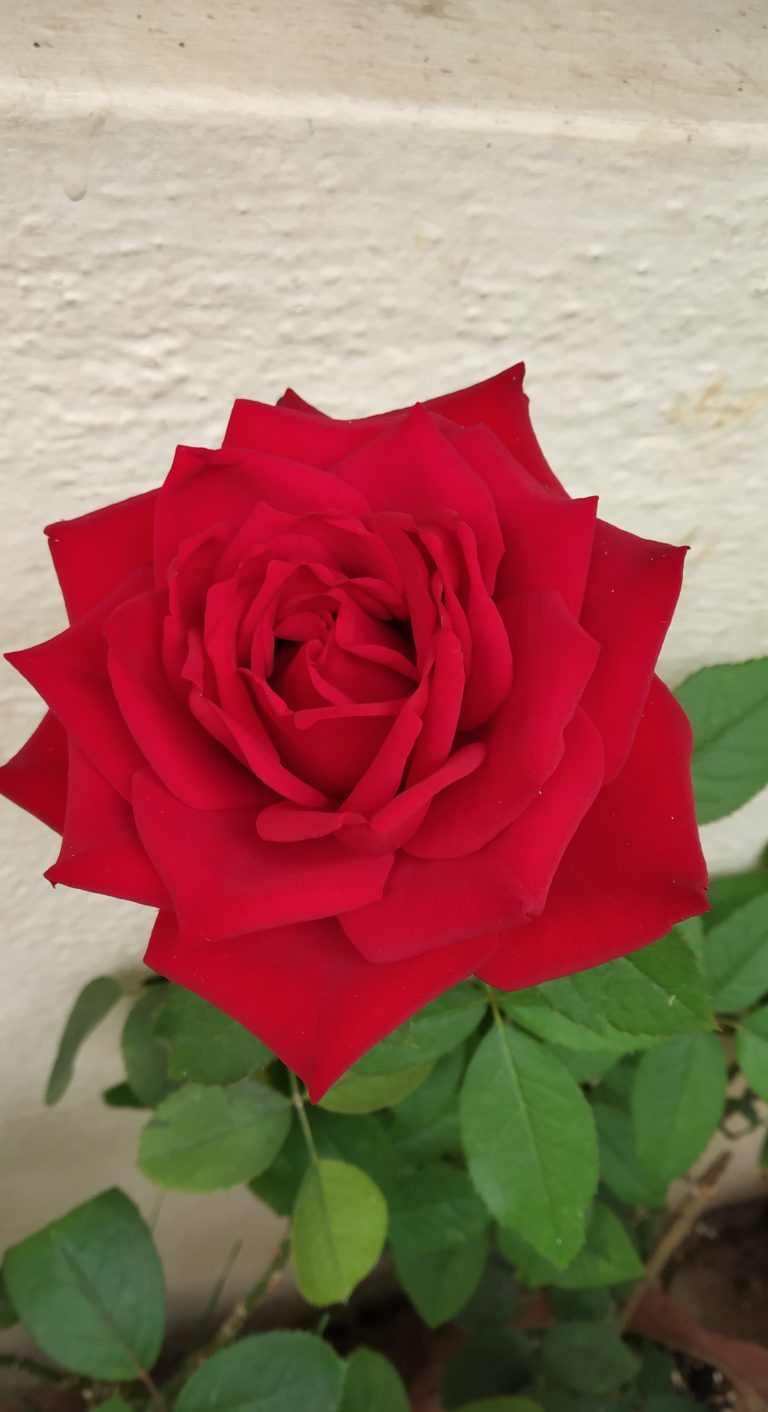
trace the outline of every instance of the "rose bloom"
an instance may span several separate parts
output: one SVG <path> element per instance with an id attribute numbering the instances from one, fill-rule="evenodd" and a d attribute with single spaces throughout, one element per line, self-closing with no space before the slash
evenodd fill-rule
<path id="1" fill-rule="evenodd" d="M 680 588 L 684 550 L 632 536 L 596 518 L 596 498 L 570 499 L 547 465 L 531 431 L 521 365 L 485 383 L 403 410 L 355 421 L 329 419 L 288 392 L 277 406 L 238 400 L 220 451 L 180 447 L 162 487 L 46 530 L 71 625 L 52 640 L 9 656 L 50 708 L 36 732 L 0 773 L 2 792 L 64 835 L 49 880 L 159 908 L 145 959 L 152 969 L 201 995 L 246 1025 L 305 1079 L 315 1099 L 367 1049 L 436 995 L 470 975 L 511 990 L 591 967 L 659 937 L 676 922 L 705 910 L 706 874 L 693 813 L 688 720 L 653 670 Z"/>

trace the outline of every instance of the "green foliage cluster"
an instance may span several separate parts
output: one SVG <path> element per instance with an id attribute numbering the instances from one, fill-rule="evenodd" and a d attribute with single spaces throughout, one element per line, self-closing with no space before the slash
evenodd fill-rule
<path id="1" fill-rule="evenodd" d="M 142 1173 L 160 1188 L 203 1193 L 242 1185 L 290 1221 L 290 1253 L 297 1283 L 307 1303 L 323 1311 L 317 1331 L 242 1332 L 272 1273 L 258 1280 L 248 1300 L 162 1381 L 154 1374 L 166 1339 L 163 1275 L 151 1235 L 135 1205 L 119 1190 L 104 1192 L 5 1252 L 0 1283 L 0 1328 L 21 1321 L 47 1359 L 86 1384 L 109 1412 L 173 1406 L 185 1412 L 407 1412 L 409 1402 L 400 1377 L 386 1357 L 362 1347 L 344 1361 L 333 1348 L 334 1307 L 346 1301 L 387 1250 L 402 1291 L 428 1327 L 456 1321 L 467 1335 L 445 1372 L 444 1407 L 469 1412 L 680 1412 L 691 1404 L 672 1388 L 670 1359 L 655 1348 L 622 1338 L 620 1314 L 659 1235 L 667 1183 L 689 1171 L 716 1131 L 737 1111 L 750 1127 L 762 1122 L 758 1102 L 768 1097 L 768 870 L 758 869 L 714 880 L 709 915 L 683 924 L 650 947 L 586 972 L 511 994 L 468 981 L 436 1000 L 372 1050 L 313 1107 L 297 1079 L 253 1036 L 197 996 L 152 977 L 130 998 L 112 977 L 97 977 L 82 991 L 65 1026 L 45 1097 L 52 1104 L 64 1096 L 80 1045 L 115 1005 L 127 1006 L 120 1039 L 125 1078 L 102 1095 L 108 1105 L 147 1110 L 137 1153 Z M 703 819 L 719 818 L 765 783 L 768 662 L 709 669 L 686 681 L 680 693 L 695 726 L 694 773 Z M 544 1289 L 549 1313 L 515 1328 L 518 1310 Z"/>

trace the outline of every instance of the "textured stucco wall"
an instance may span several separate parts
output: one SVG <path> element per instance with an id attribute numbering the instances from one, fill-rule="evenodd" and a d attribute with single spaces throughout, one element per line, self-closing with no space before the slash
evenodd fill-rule
<path id="1" fill-rule="evenodd" d="M 235 394 L 274 398 L 288 381 L 332 412 L 355 414 L 439 392 L 526 357 L 536 426 L 556 470 L 574 493 L 600 492 L 604 514 L 629 530 L 691 544 L 685 594 L 663 663 L 671 681 L 700 664 L 768 651 L 765 456 L 768 402 L 765 364 L 768 104 L 758 70 L 766 39 L 763 7 L 718 1 L 612 7 L 505 0 L 383 2 L 370 10 L 349 0 L 237 3 L 210 17 L 169 2 L 134 8 L 75 0 L 63 18 L 52 3 L 34 0 L 7 19 L 10 39 L 0 60 L 3 237 L 0 241 L 3 647 L 22 646 L 56 631 L 63 621 L 41 525 L 158 483 L 178 441 L 216 444 Z M 3 937 L 0 1247 L 110 1182 L 120 1181 L 153 1211 L 158 1198 L 132 1170 L 136 1120 L 95 1110 L 94 1095 L 116 1077 L 116 1021 L 91 1043 L 69 1095 L 54 1113 L 40 1109 L 41 1088 L 64 1012 L 80 985 L 95 972 L 136 967 L 150 921 L 140 908 L 49 887 L 40 876 L 56 849 L 45 829 L 7 807 L 0 810 Z M 239 1267 L 265 1259 L 276 1225 L 240 1194 L 204 1200 L 165 1198 L 156 1221 L 175 1285 L 197 1300 L 237 1234 L 250 1240 Z M 730 867 L 752 858 L 768 831 L 765 800 L 707 832 L 712 863 Z M 3 754 L 17 747 L 39 714 L 33 694 L 9 668 L 0 673 Z"/>

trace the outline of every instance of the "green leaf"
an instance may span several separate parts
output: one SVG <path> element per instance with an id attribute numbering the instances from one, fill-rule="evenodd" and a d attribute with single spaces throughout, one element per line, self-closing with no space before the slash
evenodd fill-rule
<path id="1" fill-rule="evenodd" d="M 498 1397 L 486 1398 L 462 1405 L 460 1412 L 545 1412 L 540 1403 L 534 1402 L 529 1398 L 524 1396 L 502 1396 Z"/>
<path id="2" fill-rule="evenodd" d="M 449 1321 L 464 1308 L 478 1287 L 488 1256 L 488 1240 L 484 1234 L 473 1237 L 462 1246 L 424 1253 L 416 1253 L 403 1248 L 395 1250 L 394 1259 L 397 1275 L 410 1301 L 427 1324 L 433 1329 Z"/>
<path id="3" fill-rule="evenodd" d="M 377 1263 L 382 1253 L 387 1230 L 387 1206 L 381 1191 L 365 1172 L 345 1162 L 322 1159 L 307 1169 L 294 1207 L 291 1238 L 293 1260 L 297 1285 L 309 1303 L 321 1306 L 346 1301 L 354 1288 Z"/>
<path id="4" fill-rule="evenodd" d="M 399 1152 L 378 1118 L 373 1115 L 341 1115 L 315 1108 L 312 1112 L 311 1126 L 316 1149 L 320 1157 L 346 1162 L 365 1171 L 387 1197 L 401 1175 L 402 1165 Z"/>
<path id="5" fill-rule="evenodd" d="M 755 898 L 734 912 L 707 933 L 704 945 L 705 964 L 712 987 L 715 1007 L 719 1013 L 731 1013 L 739 1011 L 759 1000 L 768 990 L 768 893 Z"/>
<path id="6" fill-rule="evenodd" d="M 127 1402 L 118 1394 L 113 1394 L 112 1396 L 97 1405 L 96 1412 L 131 1412 L 131 1404 Z"/>
<path id="7" fill-rule="evenodd" d="M 669 1181 L 685 1172 L 701 1153 L 719 1124 L 725 1100 L 727 1075 L 722 1049 L 716 1036 L 708 1034 L 677 1037 L 642 1056 L 637 1068 L 632 1098 L 632 1117 L 637 1147 L 650 1170 L 661 1180 Z"/>
<path id="8" fill-rule="evenodd" d="M 597 1143 L 590 1107 L 577 1084 L 554 1056 L 529 1036 L 497 1024 L 481 1041 L 468 1068 L 461 1095 L 460 1108 L 463 1141 L 472 1180 L 492 1213 L 501 1223 L 523 1232 L 541 1253 L 561 1267 L 569 1262 L 584 1241 L 584 1216 L 597 1184 Z"/>
<path id="9" fill-rule="evenodd" d="M 480 1022 L 487 1009 L 486 1001 L 473 984 L 466 982 L 452 988 L 425 1007 L 366 1054 L 355 1067 L 357 1073 L 369 1075 L 389 1074 L 397 1070 L 433 1062 L 465 1040 Z"/>
<path id="10" fill-rule="evenodd" d="M 601 1178 L 614 1194 L 628 1205 L 643 1208 L 653 1208 L 662 1204 L 666 1193 L 667 1181 L 646 1169 L 638 1155 L 633 1125 L 629 1113 L 610 1104 L 593 1102 L 592 1109 L 597 1129 Z"/>
<path id="11" fill-rule="evenodd" d="M 455 1095 L 463 1072 L 465 1056 L 463 1044 L 451 1051 L 438 1061 L 424 1082 L 409 1096 L 397 1104 L 393 1109 L 394 1118 L 413 1132 L 421 1132 L 439 1119 L 450 1106 Z"/>
<path id="12" fill-rule="evenodd" d="M 442 1401 L 446 1409 L 463 1408 L 468 1399 L 494 1398 L 519 1392 L 530 1382 L 533 1369 L 532 1349 L 527 1337 L 513 1329 L 493 1328 L 473 1334 L 455 1353 L 446 1367 L 442 1388 Z"/>
<path id="13" fill-rule="evenodd" d="M 502 1228 L 499 1232 L 499 1242 L 504 1255 L 517 1267 L 520 1279 L 531 1288 L 552 1285 L 565 1289 L 582 1290 L 623 1283 L 641 1277 L 644 1268 L 622 1223 L 609 1207 L 596 1200 L 587 1215 L 585 1243 L 565 1270 L 560 1270 L 540 1256 L 520 1235 Z"/>
<path id="14" fill-rule="evenodd" d="M 175 1412 L 299 1412 L 338 1412 L 345 1369 L 328 1344 L 312 1334 L 298 1331 L 276 1331 L 249 1336 L 217 1353 L 193 1373 L 176 1400 Z"/>
<path id="15" fill-rule="evenodd" d="M 458 1315 L 457 1321 L 462 1327 L 480 1330 L 498 1325 L 507 1325 L 514 1319 L 519 1310 L 520 1294 L 514 1271 L 498 1250 L 492 1249 L 478 1286 Z"/>
<path id="16" fill-rule="evenodd" d="M 399 1154 L 404 1162 L 418 1165 L 436 1160 L 443 1156 L 455 1154 L 461 1147 L 461 1139 L 458 1112 L 453 1107 L 434 1123 L 418 1132 L 412 1131 L 396 1120 L 390 1128 L 390 1135 L 397 1148 Z"/>
<path id="17" fill-rule="evenodd" d="M 339 1412 L 410 1412 L 410 1403 L 400 1376 L 390 1361 L 382 1355 L 364 1347 L 359 1347 L 353 1352 L 348 1361 L 343 1395 Z"/>
<path id="18" fill-rule="evenodd" d="M 481 1234 L 488 1226 L 488 1213 L 465 1172 L 444 1163 L 436 1163 L 404 1177 L 392 1193 L 390 1213 L 390 1239 L 395 1250 L 406 1249 L 414 1253 L 425 1253 L 460 1246 L 472 1237 Z"/>
<path id="19" fill-rule="evenodd" d="M 348 1114 L 364 1114 L 397 1104 L 412 1093 L 428 1076 L 432 1067 L 431 1062 L 410 1068 L 402 1068 L 393 1072 L 379 1075 L 363 1074 L 357 1065 L 351 1069 L 328 1090 L 320 1102 L 320 1107 L 335 1113 Z"/>
<path id="20" fill-rule="evenodd" d="M 270 1062 L 273 1054 L 256 1036 L 216 1007 L 192 992 L 176 986 L 170 986 L 159 1031 L 170 1043 L 169 1073 L 173 1078 L 205 1084 L 222 1085 L 230 1084 L 250 1075 Z"/>
<path id="21" fill-rule="evenodd" d="M 768 871 L 753 870 L 742 873 L 723 875 L 711 879 L 708 895 L 711 910 L 701 918 L 704 930 L 710 930 L 721 922 L 733 912 L 755 898 L 768 892 Z"/>
<path id="22" fill-rule="evenodd" d="M 616 1053 L 581 1052 L 550 1044 L 550 1050 L 566 1068 L 579 1085 L 596 1085 L 617 1061 Z"/>
<path id="23" fill-rule="evenodd" d="M 768 1101 L 768 1005 L 749 1015 L 743 1020 L 736 1037 L 736 1058 L 750 1086 L 759 1097 Z"/>
<path id="24" fill-rule="evenodd" d="M 0 1330 L 14 1327 L 18 1322 L 18 1316 L 10 1298 L 2 1269 L 0 1269 Z"/>
<path id="25" fill-rule="evenodd" d="M 165 1318 L 165 1302 L 162 1269 L 148 1229 L 134 1204 L 121 1192 L 114 1189 L 97 1196 L 6 1252 L 3 1269 L 10 1296 L 19 1318 L 42 1351 L 69 1370 L 95 1378 L 110 1380 L 134 1379 L 154 1364 L 162 1346 Z"/>
<path id="26" fill-rule="evenodd" d="M 153 1107 L 165 1097 L 169 1090 L 169 1048 L 159 1034 L 159 1024 L 169 989 L 168 985 L 148 988 L 133 1005 L 126 1019 L 121 1038 L 121 1048 L 129 1086 L 144 1106 Z"/>
<path id="27" fill-rule="evenodd" d="M 714 1019 L 706 987 L 695 952 L 679 930 L 675 929 L 655 944 L 608 963 L 510 996 L 499 996 L 503 1008 L 524 1027 L 540 1037 L 572 1049 L 618 1053 L 645 1047 L 654 1039 L 713 1027 Z"/>
<path id="28" fill-rule="evenodd" d="M 278 1215 L 286 1216 L 290 1215 L 309 1162 L 306 1143 L 298 1123 L 292 1123 L 287 1138 L 275 1158 L 262 1173 L 249 1181 L 248 1185 L 253 1194 L 268 1204 Z"/>
<path id="29" fill-rule="evenodd" d="M 639 1363 L 611 1324 L 581 1321 L 559 1324 L 545 1333 L 542 1348 L 542 1359 L 545 1370 L 568 1386 L 580 1392 L 598 1394 L 613 1392 L 631 1379 L 638 1371 Z"/>
<path id="30" fill-rule="evenodd" d="M 77 998 L 64 1028 L 45 1091 L 45 1103 L 50 1106 L 55 1105 L 65 1093 L 73 1076 L 76 1056 L 83 1043 L 112 1009 L 122 995 L 120 984 L 112 977 L 98 977 L 87 983 Z"/>
<path id="31" fill-rule="evenodd" d="M 704 824 L 728 815 L 745 803 L 768 782 L 768 657 L 743 662 L 706 668 L 690 676 L 677 688 L 675 695 L 689 717 L 694 735 L 692 774 L 699 822 Z"/>
<path id="32" fill-rule="evenodd" d="M 101 1092 L 102 1101 L 108 1106 L 116 1108 L 145 1109 L 147 1105 L 142 1102 L 127 1083 L 123 1082 L 111 1086 Z"/>
<path id="33" fill-rule="evenodd" d="M 139 1165 L 144 1174 L 159 1186 L 189 1192 L 206 1192 L 234 1186 L 247 1181 L 266 1169 L 275 1158 L 287 1136 L 291 1121 L 291 1104 L 285 1096 L 257 1081 L 246 1079 L 227 1088 L 187 1084 L 161 1103 L 143 1130 L 139 1147 Z"/>

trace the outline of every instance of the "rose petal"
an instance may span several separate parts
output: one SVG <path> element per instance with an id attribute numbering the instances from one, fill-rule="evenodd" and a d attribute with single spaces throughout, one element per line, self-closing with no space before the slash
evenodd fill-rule
<path id="1" fill-rule="evenodd" d="M 405 512 L 412 515 L 417 524 L 429 524 L 442 519 L 447 510 L 474 530 L 483 579 L 488 589 L 492 589 L 504 547 L 494 502 L 485 484 L 459 455 L 425 410 L 417 405 L 405 418 L 388 426 L 374 439 L 333 465 L 334 474 L 366 496 L 374 510 Z"/>
<path id="2" fill-rule="evenodd" d="M 222 445 L 223 449 L 248 448 L 270 453 L 319 468 L 325 468 L 370 438 L 370 432 L 365 425 L 349 421 L 338 421 L 312 413 L 241 399 L 237 399 L 234 404 Z"/>
<path id="3" fill-rule="evenodd" d="M 50 882 L 125 899 L 155 907 L 167 907 L 170 903 L 167 894 L 139 839 L 130 806 L 95 769 L 78 747 L 71 745 L 69 783 L 64 834 L 58 859 L 45 874 Z"/>
<path id="4" fill-rule="evenodd" d="M 179 799 L 197 809 L 216 809 L 266 802 L 264 788 L 202 728 L 171 689 L 163 671 L 162 634 L 166 597 L 160 590 L 135 597 L 112 613 L 104 628 L 108 644 L 108 672 L 117 703 L 134 740 L 164 783 Z"/>
<path id="5" fill-rule="evenodd" d="M 449 756 L 456 734 L 465 681 L 464 658 L 458 638 L 451 629 L 443 628 L 434 636 L 434 663 L 431 672 L 428 700 L 422 718 L 422 730 L 416 742 L 412 758 L 405 779 L 410 786 L 440 767 Z"/>
<path id="6" fill-rule="evenodd" d="M 367 1050 L 426 1003 L 474 972 L 494 949 L 494 938 L 477 938 L 390 965 L 371 965 L 351 946 L 334 920 L 290 926 L 213 944 L 180 945 L 173 917 L 160 913 L 145 957 L 147 964 L 171 980 L 196 992 L 256 1033 L 307 1084 L 312 1102 L 318 1102 L 329 1087 Z"/>
<path id="7" fill-rule="evenodd" d="M 370 509 L 364 496 L 313 466 L 288 459 L 288 448 L 284 447 L 278 454 L 262 451 L 211 450 L 179 446 L 170 471 L 159 493 L 154 523 L 155 566 L 158 585 L 164 584 L 169 566 L 181 541 L 224 522 L 240 527 L 260 501 L 265 501 L 274 509 L 305 514 L 316 510 L 325 512 L 335 509 L 359 515 Z"/>
<path id="8" fill-rule="evenodd" d="M 145 569 L 139 571 L 62 633 L 37 646 L 7 655 L 8 659 L 46 701 L 67 732 L 111 784 L 127 798 L 130 793 L 130 783 L 135 770 L 142 767 L 144 759 L 126 726 L 115 700 L 107 672 L 107 646 L 103 631 L 105 622 L 117 606 L 132 595 L 144 592 L 151 581 L 151 573 Z"/>
<path id="9" fill-rule="evenodd" d="M 283 845 L 264 842 L 257 833 L 255 810 L 247 809 L 196 810 L 179 802 L 148 770 L 138 773 L 134 783 L 134 807 L 139 835 L 169 892 L 182 928 L 218 938 L 333 915 L 353 897 L 360 906 L 379 898 L 392 865 L 392 856 L 355 857 L 331 838 Z"/>
<path id="10" fill-rule="evenodd" d="M 566 734 L 566 749 L 557 770 L 524 814 L 481 850 L 459 860 L 421 861 L 399 852 L 381 901 L 339 916 L 346 935 L 370 961 L 390 961 L 432 949 L 457 940 L 515 926 L 543 907 L 553 876 L 564 851 L 596 795 L 603 778 L 603 753 L 599 734 L 583 712 L 577 711 Z"/>
<path id="11" fill-rule="evenodd" d="M 511 646 L 515 672 L 511 692 L 483 733 L 487 757 L 477 770 L 436 797 L 419 831 L 404 845 L 409 853 L 418 858 L 457 858 L 485 845 L 521 814 L 554 771 L 563 754 L 564 732 L 582 697 L 600 649 L 565 608 L 558 594 L 514 595 L 499 605 Z"/>
<path id="12" fill-rule="evenodd" d="M 567 606 L 577 617 L 581 610 L 590 564 L 595 531 L 597 496 L 576 500 L 553 495 L 531 476 L 487 427 L 476 426 L 467 429 L 453 428 L 447 433 L 464 458 L 487 483 L 495 499 L 506 548 L 497 578 L 495 596 L 499 598 L 513 591 L 554 590 L 560 593 Z"/>
<path id="13" fill-rule="evenodd" d="M 70 621 L 74 621 L 115 591 L 123 581 L 138 569 L 151 567 L 153 521 L 158 492 L 152 490 L 79 517 L 49 525 L 45 531 Z"/>
<path id="14" fill-rule="evenodd" d="M 496 957 L 482 969 L 483 979 L 507 990 L 530 986 L 604 962 L 657 939 L 679 921 L 706 911 L 707 873 L 699 841 L 690 778 L 691 730 L 683 711 L 659 679 L 654 679 L 632 750 L 619 776 L 601 791 L 563 858 L 542 914 L 505 937 Z"/>
<path id="15" fill-rule="evenodd" d="M 598 520 L 593 554 L 581 618 L 584 629 L 602 645 L 600 657 L 582 703 L 603 735 L 606 752 L 606 778 L 615 778 L 628 755 L 653 676 L 653 671 L 679 595 L 686 550 L 637 537 Z"/>
<path id="16" fill-rule="evenodd" d="M 55 717 L 49 710 L 44 716 L 34 732 L 14 756 L 0 768 L 0 793 L 18 806 L 24 809 L 58 832 L 62 832 L 65 818 L 68 765 L 67 735 Z"/>

